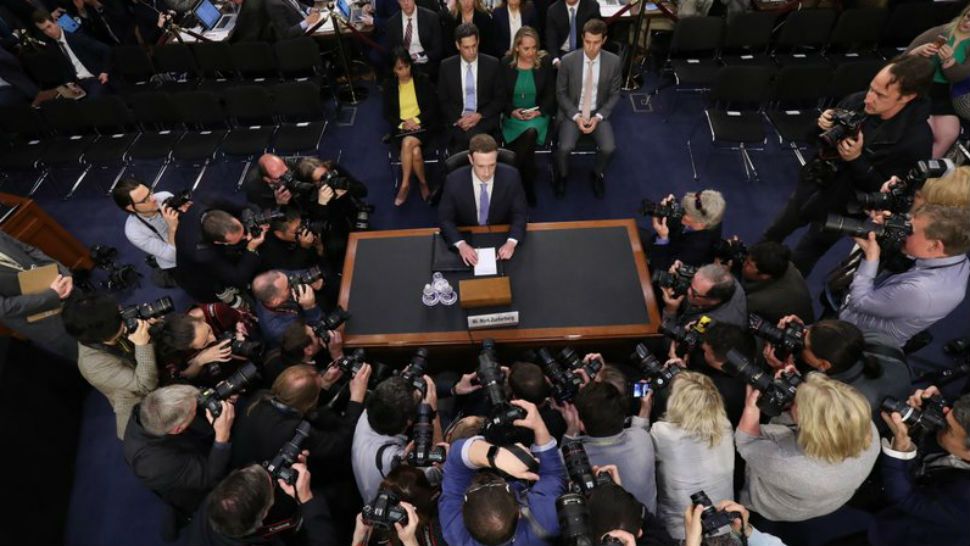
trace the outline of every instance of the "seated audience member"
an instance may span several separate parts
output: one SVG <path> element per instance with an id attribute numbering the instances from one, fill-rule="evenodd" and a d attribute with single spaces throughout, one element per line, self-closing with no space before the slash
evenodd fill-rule
<path id="1" fill-rule="evenodd" d="M 396 0 L 401 9 L 386 22 L 386 48 L 392 52 L 392 63 L 397 59 L 393 51 L 399 47 L 403 48 L 407 57 L 413 62 L 408 65 L 416 65 L 418 70 L 432 79 L 436 78 L 443 51 L 442 36 L 442 26 L 437 12 L 417 5 L 415 0 Z"/>
<path id="2" fill-rule="evenodd" d="M 268 42 L 274 40 L 272 26 L 266 14 L 265 5 L 265 0 L 231 0 L 238 8 L 235 27 L 228 37 L 229 43 L 261 41 Z"/>
<path id="3" fill-rule="evenodd" d="M 286 273 L 279 270 L 272 270 L 256 277 L 253 281 L 253 293 L 256 299 L 256 314 L 265 340 L 274 345 L 279 343 L 287 326 L 300 317 L 309 322 L 319 321 L 322 317 L 322 312 L 317 303 L 314 291 L 322 288 L 322 279 L 310 285 L 292 286 Z"/>
<path id="4" fill-rule="evenodd" d="M 102 43 L 112 46 L 133 42 L 134 22 L 126 8 L 121 2 L 93 0 L 83 0 L 65 5 L 67 14 L 80 20 L 80 31 L 86 34 Z M 173 8 L 181 12 L 189 11 L 195 4 L 188 0 L 174 0 L 174 2 L 180 4 L 179 8 Z"/>
<path id="5" fill-rule="evenodd" d="M 661 288 L 664 304 L 663 314 L 664 320 L 672 319 L 682 325 L 706 315 L 714 321 L 746 326 L 748 322 L 747 310 L 744 291 L 740 284 L 725 266 L 717 264 L 708 264 L 697 269 L 686 295 L 674 297 L 672 288 Z M 669 272 L 674 273 L 681 265 L 679 261 L 675 261 Z"/>
<path id="6" fill-rule="evenodd" d="M 582 135 L 590 135 L 595 142 L 597 149 L 594 169 L 590 176 L 594 195 L 602 199 L 605 191 L 605 173 L 616 147 L 611 123 L 609 117 L 619 97 L 621 81 L 621 64 L 618 56 L 602 49 L 607 37 L 607 26 L 601 19 L 592 19 L 584 23 L 582 36 L 583 48 L 563 57 L 558 65 L 557 86 L 557 97 L 560 119 L 559 140 L 555 158 L 557 171 L 553 187 L 557 196 L 563 197 L 569 170 L 569 157 Z"/>
<path id="7" fill-rule="evenodd" d="M 396 207 L 402 205 L 406 200 L 410 190 L 412 174 L 417 177 L 420 187 L 422 200 L 427 201 L 431 194 L 428 184 L 422 147 L 433 139 L 437 123 L 438 112 L 437 97 L 434 85 L 424 73 L 413 71 L 413 60 L 402 47 L 396 47 L 391 53 L 393 68 L 393 77 L 388 79 L 384 87 L 384 116 L 391 127 L 392 141 L 400 151 L 402 173 L 401 184 L 394 202 Z M 413 0 L 402 0 L 402 2 L 409 2 L 413 5 Z"/>
<path id="8" fill-rule="evenodd" d="M 892 338 L 897 347 L 901 347 L 916 334 L 925 330 L 955 309 L 965 297 L 970 268 L 966 254 L 970 248 L 970 217 L 966 209 L 936 205 L 924 205 L 912 213 L 912 233 L 907 237 L 902 252 L 916 259 L 914 265 L 907 271 L 876 280 L 881 252 L 875 234 L 870 232 L 867 239 L 855 238 L 856 242 L 864 253 L 864 259 L 855 274 L 848 294 L 840 309 L 839 318 L 855 325 L 865 331 L 881 332 Z"/>
<path id="9" fill-rule="evenodd" d="M 566 490 L 564 465 L 553 440 L 534 405 L 521 399 L 510 402 L 528 412 L 525 418 L 515 421 L 514 425 L 532 429 L 536 442 L 531 446 L 532 464 L 524 462 L 530 458 L 520 446 L 494 446 L 479 436 L 457 441 L 450 447 L 444 470 L 444 479 L 438 507 L 446 542 L 451 546 L 496 546 L 510 542 L 521 545 L 538 546 L 551 544 L 550 538 L 560 533 L 555 502 Z M 482 469 L 492 469 L 512 478 L 511 482 L 490 471 L 478 472 Z M 536 481 L 528 490 L 522 480 Z"/>
<path id="10" fill-rule="evenodd" d="M 558 66 L 563 56 L 583 47 L 585 25 L 591 19 L 601 19 L 599 2 L 592 0 L 557 0 L 549 6 L 545 16 L 545 45 L 553 58 L 553 63 Z"/>
<path id="11" fill-rule="evenodd" d="M 756 361 L 757 346 L 754 336 L 744 327 L 723 322 L 716 322 L 707 326 L 701 342 L 704 365 L 698 366 L 691 362 L 691 369 L 705 374 L 711 379 L 719 392 L 724 403 L 726 414 L 732 426 L 736 426 L 740 419 L 744 409 L 746 394 L 745 385 L 742 380 L 724 371 L 723 367 L 727 359 L 727 353 L 733 349 L 752 362 Z"/>
<path id="12" fill-rule="evenodd" d="M 526 26 L 536 29 L 538 20 L 535 5 L 529 0 L 503 0 L 492 12 L 493 24 L 495 35 L 496 55 L 501 56 L 511 55 L 515 48 L 515 38 L 521 28 Z M 535 38 L 535 48 L 539 49 L 540 41 L 538 31 Z"/>
<path id="13" fill-rule="evenodd" d="M 381 483 L 380 488 L 394 493 L 400 500 L 400 505 L 408 512 L 408 524 L 396 526 L 396 536 L 402 545 L 411 546 L 434 546 L 446 543 L 444 539 L 437 507 L 437 498 L 440 493 L 439 488 L 433 487 L 419 468 L 402 465 L 391 471 Z M 367 544 L 374 529 L 363 522 L 359 515 L 352 544 Z M 382 543 L 389 533 L 385 532 L 383 536 L 375 537 Z M 366 504 L 374 499 L 365 499 Z"/>
<path id="14" fill-rule="evenodd" d="M 885 492 L 891 506 L 877 515 L 868 532 L 870 543 L 885 546 L 907 546 L 913 544 L 930 544 L 942 546 L 957 546 L 966 542 L 966 526 L 970 513 L 970 408 L 970 395 L 964 395 L 949 407 L 945 408 L 945 426 L 919 446 L 910 437 L 910 428 L 899 413 L 881 415 L 892 431 L 892 439 L 882 439 L 881 473 Z M 939 394 L 938 388 L 931 386 L 924 390 L 918 390 L 909 398 L 908 405 L 922 409 L 926 398 Z"/>
<path id="15" fill-rule="evenodd" d="M 76 82 L 90 96 L 94 97 L 102 94 L 108 90 L 109 77 L 108 73 L 111 51 L 107 45 L 91 38 L 80 32 L 66 33 L 50 13 L 44 10 L 36 10 L 32 17 L 33 25 L 47 38 L 46 42 L 57 49 L 61 53 L 59 57 L 60 65 L 56 69 L 60 75 L 61 83 Z"/>
<path id="16" fill-rule="evenodd" d="M 495 40 L 492 17 L 485 8 L 482 0 L 454 0 L 442 14 L 443 20 L 443 30 L 444 36 L 457 36 L 457 28 L 465 24 L 473 24 L 478 30 L 480 39 L 479 48 L 482 53 L 495 57 L 501 54 Z M 447 47 L 447 55 L 453 55 L 461 52 L 460 40 L 456 40 L 455 49 L 451 48 L 450 43 Z"/>
<path id="17" fill-rule="evenodd" d="M 650 429 L 657 465 L 657 516 L 663 519 L 671 536 L 678 539 L 684 539 L 683 511 L 690 506 L 690 495 L 703 489 L 713 500 L 733 497 L 734 451 L 732 430 L 724 408 L 724 402 L 711 378 L 692 372 L 681 372 L 672 381 L 664 415 Z"/>
<path id="18" fill-rule="evenodd" d="M 161 275 L 170 280 L 176 266 L 176 236 L 181 212 L 187 211 L 190 204 L 183 205 L 182 210 L 167 207 L 164 203 L 174 195 L 169 192 L 154 193 L 142 182 L 134 178 L 127 178 L 120 181 L 111 192 L 116 205 L 128 214 L 124 227 L 125 235 L 130 243 L 153 258 Z"/>
<path id="19" fill-rule="evenodd" d="M 26 74 L 18 58 L 4 47 L 0 47 L 0 106 L 26 105 L 34 102 L 38 97 L 40 90 L 36 83 Z"/>
<path id="20" fill-rule="evenodd" d="M 553 402 L 548 384 L 541 368 L 536 364 L 529 362 L 516 362 L 510 368 L 508 378 L 508 385 L 513 399 L 520 399 L 528 401 L 536 406 L 542 419 L 550 433 L 559 443 L 566 430 L 566 424 L 561 413 L 552 406 Z M 530 446 L 533 440 L 529 434 L 523 443 Z"/>
<path id="21" fill-rule="evenodd" d="M 199 389 L 186 385 L 173 385 L 155 390 L 134 407 L 124 438 L 124 457 L 133 473 L 148 487 L 175 509 L 178 516 L 185 521 L 195 512 L 209 491 L 216 486 L 229 470 L 231 429 L 235 415 L 235 407 L 231 402 L 221 401 L 222 412 L 217 418 L 207 409 L 200 411 L 198 401 Z"/>
<path id="22" fill-rule="evenodd" d="M 156 357 L 159 363 L 161 385 L 187 382 L 197 386 L 213 386 L 229 376 L 248 360 L 242 356 L 236 357 L 231 352 L 230 345 L 234 339 L 244 340 L 253 338 L 257 332 L 255 318 L 247 312 L 235 309 L 226 304 L 220 302 L 195 306 L 185 313 L 174 313 L 166 316 L 151 329 L 152 337 L 156 342 Z M 227 335 L 231 335 L 232 339 L 222 339 Z"/>
<path id="23" fill-rule="evenodd" d="M 592 465 L 615 465 L 623 479 L 624 488 L 634 495 L 650 512 L 657 513 L 657 486 L 654 461 L 654 450 L 649 431 L 649 413 L 652 406 L 652 397 L 643 397 L 638 415 L 633 417 L 629 427 L 624 427 L 627 414 L 627 397 L 611 384 L 593 381 L 581 389 L 575 400 L 575 413 L 568 406 L 564 412 L 567 423 L 566 438 L 581 441 Z"/>
<path id="24" fill-rule="evenodd" d="M 274 489 L 276 484 L 287 495 L 295 499 L 300 511 L 304 538 L 306 546 L 332 546 L 335 533 L 327 502 L 322 496 L 314 494 L 311 488 L 311 475 L 302 461 L 291 465 L 297 476 L 295 484 L 291 486 L 282 480 L 276 480 L 258 463 L 231 472 L 207 497 L 194 517 L 188 529 L 186 543 L 196 545 L 242 546 L 247 545 L 269 545 L 278 543 L 278 536 L 266 537 L 258 531 L 264 526 L 264 520 L 274 504 Z"/>
<path id="25" fill-rule="evenodd" d="M 786 546 L 778 537 L 760 531 L 749 523 L 749 511 L 742 505 L 730 500 L 720 500 L 713 505 L 718 511 L 739 513 L 741 517 L 732 520 L 729 534 L 709 537 L 705 536 L 702 522 L 704 509 L 704 505 L 694 505 L 687 508 L 683 515 L 683 526 L 686 537 L 682 546 L 711 546 L 742 543 L 751 546 Z"/>
<path id="26" fill-rule="evenodd" d="M 304 35 L 308 29 L 315 26 L 320 21 L 321 15 L 318 9 L 309 7 L 296 0 L 265 0 L 265 13 L 270 21 L 273 34 L 276 39 L 286 39 L 299 37 Z"/>
<path id="27" fill-rule="evenodd" d="M 139 319 L 137 329 L 129 332 L 122 319 L 118 304 L 112 297 L 102 294 L 91 294 L 67 301 L 62 312 L 65 331 L 78 341 L 78 365 L 81 375 L 107 398 L 113 409 L 116 417 L 116 432 L 119 439 L 123 439 L 132 409 L 143 397 L 155 389 L 158 383 L 158 369 L 156 365 L 154 348 L 149 333 L 149 322 Z"/>
<path id="28" fill-rule="evenodd" d="M 527 207 L 526 200 L 518 174 L 514 168 L 497 162 L 498 154 L 497 144 L 490 135 L 476 135 L 470 143 L 469 154 L 470 166 L 457 169 L 448 175 L 439 205 L 439 221 L 443 237 L 448 244 L 457 248 L 466 265 L 475 265 L 478 259 L 476 250 L 467 243 L 456 227 L 461 226 L 501 224 L 511 224 L 508 240 L 498 249 L 497 258 L 503 260 L 511 259 L 516 246 L 524 238 L 527 219 Z"/>
<path id="29" fill-rule="evenodd" d="M 615 476 L 610 476 L 615 483 L 599 485 L 590 492 L 587 501 L 590 529 L 596 543 L 601 543 L 610 537 L 624 546 L 680 546 L 679 541 L 673 540 L 664 527 L 664 522 L 648 510 L 630 493 L 622 487 L 622 476 L 617 471 Z"/>
<path id="30" fill-rule="evenodd" d="M 292 193 L 282 184 L 282 179 L 286 173 L 291 172 L 297 164 L 296 160 L 286 160 L 273 154 L 266 153 L 260 156 L 257 162 L 256 168 L 250 168 L 246 175 L 242 188 L 245 193 L 247 201 L 264 210 L 272 209 L 289 204 L 293 197 Z"/>
<path id="31" fill-rule="evenodd" d="M 438 82 L 438 97 L 445 126 L 449 128 L 449 148 L 456 151 L 468 148 L 470 139 L 477 134 L 494 132 L 498 128 L 499 116 L 503 107 L 503 98 L 497 81 L 499 68 L 498 60 L 492 56 L 479 52 L 479 29 L 473 24 L 461 24 L 454 30 L 454 38 L 460 54 L 442 60 Z"/>
<path id="32" fill-rule="evenodd" d="M 811 293 L 804 278 L 790 260 L 791 252 L 785 245 L 772 241 L 763 241 L 750 247 L 748 255 L 742 266 L 742 283 L 747 299 L 748 312 L 759 316 L 773 324 L 788 315 L 796 315 L 805 322 L 811 322 L 815 319 Z"/>
<path id="33" fill-rule="evenodd" d="M 365 184 L 353 176 L 345 167 L 334 162 L 311 157 L 302 159 L 295 165 L 295 175 L 305 182 L 311 182 L 318 187 L 315 197 L 312 193 L 297 202 L 308 218 L 315 222 L 323 223 L 324 227 L 321 237 L 324 243 L 325 253 L 331 265 L 339 269 L 343 262 L 349 236 L 352 231 L 367 230 L 360 226 L 360 214 L 373 212 L 372 208 L 362 201 L 368 194 L 368 189 Z"/>
<path id="34" fill-rule="evenodd" d="M 380 483 L 403 456 L 409 440 L 406 433 L 416 419 L 419 404 L 427 404 L 434 413 L 434 443 L 442 442 L 442 430 L 437 413 L 437 395 L 434 383 L 429 376 L 424 376 L 427 386 L 425 398 L 419 401 L 420 393 L 414 390 L 398 375 L 381 382 L 367 399 L 366 408 L 357 423 L 353 438 L 352 457 L 353 472 L 361 497 L 367 501 L 376 496 Z M 441 469 L 432 466 L 422 470 L 433 485 L 441 482 Z"/>
<path id="35" fill-rule="evenodd" d="M 537 172 L 535 153 L 536 147 L 547 142 L 551 120 L 556 111 L 555 74 L 547 53 L 539 49 L 539 35 L 532 27 L 524 26 L 516 32 L 511 53 L 501 59 L 500 70 L 501 85 L 505 92 L 505 109 L 502 124 L 502 136 L 507 145 L 516 155 L 516 164 L 519 169 L 528 204 L 535 206 L 537 201 L 535 187 Z"/>
<path id="36" fill-rule="evenodd" d="M 242 213 L 240 208 L 226 210 L 206 209 L 202 206 L 195 206 L 180 218 L 181 229 L 176 232 L 176 266 L 175 274 L 177 283 L 197 301 L 207 303 L 221 300 L 230 304 L 239 293 L 246 291 L 259 266 L 258 248 L 263 244 L 269 225 L 263 225 L 258 233 L 248 233 L 236 215 Z"/>
<path id="37" fill-rule="evenodd" d="M 722 237 L 722 221 L 726 208 L 726 203 L 721 193 L 714 190 L 704 190 L 686 193 L 680 203 L 684 211 L 683 217 L 672 225 L 668 225 L 669 217 L 652 217 L 652 226 L 655 232 L 647 251 L 651 270 L 667 270 L 675 259 L 689 266 L 698 267 L 713 262 L 715 257 L 715 247 Z M 672 194 L 661 200 L 660 205 L 668 205 L 676 200 Z"/>
<path id="38" fill-rule="evenodd" d="M 871 417 L 871 409 L 863 396 L 854 388 L 818 373 L 809 373 L 798 388 L 791 410 L 794 428 L 782 425 L 760 425 L 761 412 L 756 403 L 761 393 L 749 387 L 744 413 L 735 433 L 736 448 L 746 463 L 745 485 L 740 494 L 741 502 L 768 520 L 797 522 L 829 514 L 845 504 L 870 473 L 879 452 L 878 433 Z"/>
<path id="39" fill-rule="evenodd" d="M 329 341 L 318 336 L 313 328 L 301 318 L 296 318 L 285 330 L 278 346 L 269 350 L 264 359 L 261 374 L 265 383 L 271 385 L 279 374 L 286 368 L 299 364 L 305 364 L 319 368 L 325 364 L 343 356 L 342 347 L 342 339 L 339 331 L 328 331 Z M 323 387 L 328 390 L 332 385 L 333 381 Z M 329 379 L 325 373 L 324 380 Z"/>

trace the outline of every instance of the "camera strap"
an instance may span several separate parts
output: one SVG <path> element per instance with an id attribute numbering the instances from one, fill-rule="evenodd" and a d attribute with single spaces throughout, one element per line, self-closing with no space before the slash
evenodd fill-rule
<path id="1" fill-rule="evenodd" d="M 496 467 L 495 462 L 500 449 L 504 449 L 508 451 L 524 464 L 529 472 L 537 473 L 539 469 L 538 463 L 530 452 L 514 444 L 503 446 L 499 446 L 492 444 L 488 449 L 486 456 L 490 469 L 491 468 L 506 476 L 509 476 L 500 469 Z"/>
<path id="2" fill-rule="evenodd" d="M 396 442 L 388 442 L 381 445 L 378 449 L 375 456 L 375 464 L 382 479 L 386 478 L 386 473 L 384 469 L 383 456 L 386 450 L 391 447 L 400 447 L 400 444 Z M 392 459 L 390 471 L 400 465 L 401 460 L 400 456 L 396 455 Z"/>
<path id="3" fill-rule="evenodd" d="M 287 405 L 283 403 L 274 397 L 268 399 L 271 405 L 277 410 L 285 415 L 291 415 L 295 416 L 302 417 L 302 416 L 298 410 Z"/>
<path id="4" fill-rule="evenodd" d="M 153 232 L 155 233 L 157 237 L 167 244 L 167 239 L 164 237 L 162 235 L 156 227 L 143 218 L 139 214 L 135 213 L 134 215 L 137 220 L 147 227 Z"/>

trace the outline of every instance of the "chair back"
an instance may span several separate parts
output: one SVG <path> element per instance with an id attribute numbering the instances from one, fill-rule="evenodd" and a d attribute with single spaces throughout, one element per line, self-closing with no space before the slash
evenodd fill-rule
<path id="1" fill-rule="evenodd" d="M 746 49 L 751 50 L 761 50 L 767 48 L 778 16 L 775 12 L 765 11 L 752 11 L 737 13 L 729 17 L 725 31 L 723 47 L 728 50 Z"/>
<path id="2" fill-rule="evenodd" d="M 280 72 L 285 78 L 302 77 L 308 77 L 314 75 L 321 67 L 320 51 L 316 41 L 308 37 L 300 37 L 292 39 L 277 41 L 274 46 L 275 52 Z"/>
<path id="3" fill-rule="evenodd" d="M 670 47 L 670 56 L 674 57 L 697 53 L 714 52 L 720 47 L 724 30 L 724 19 L 720 17 L 708 16 L 700 16 L 696 17 L 686 17 L 678 20 L 674 27 Z"/>
<path id="4" fill-rule="evenodd" d="M 852 8 L 844 11 L 839 17 L 832 32 L 830 39 L 830 46 L 840 49 L 857 51 L 875 48 L 888 18 L 888 10 L 877 8 Z"/>
<path id="5" fill-rule="evenodd" d="M 230 55 L 236 71 L 243 77 L 249 79 L 255 79 L 262 78 L 279 80 L 279 75 L 277 62 L 272 46 L 265 42 L 241 42 L 230 45 Z"/>
<path id="6" fill-rule="evenodd" d="M 325 112 L 320 95 L 320 88 L 315 83 L 308 81 L 293 81 L 275 84 L 272 89 L 274 108 L 275 113 L 289 121 L 319 121 L 325 117 Z"/>
<path id="7" fill-rule="evenodd" d="M 470 165 L 468 157 L 469 152 L 465 150 L 453 154 L 445 159 L 444 163 L 446 176 L 452 172 L 462 167 Z M 504 148 L 499 148 L 498 153 L 497 162 L 503 164 L 515 167 L 515 152 Z"/>
<path id="8" fill-rule="evenodd" d="M 98 97 L 88 98 L 82 101 L 82 115 L 86 116 L 86 121 L 101 134 L 119 133 L 128 132 L 132 126 L 135 119 L 122 98 L 116 95 L 104 95 Z"/>
<path id="9" fill-rule="evenodd" d="M 711 100 L 718 104 L 737 106 L 759 106 L 767 99 L 769 94 L 772 71 L 769 67 L 756 66 L 730 65 L 720 68 L 710 93 Z"/>
<path id="10" fill-rule="evenodd" d="M 179 121 L 187 126 L 203 129 L 224 128 L 226 124 L 226 115 L 218 96 L 214 93 L 209 91 L 190 91 L 172 95 L 173 106 Z"/>
<path id="11" fill-rule="evenodd" d="M 853 93 L 867 90 L 871 81 L 884 65 L 884 61 L 859 61 L 843 63 L 834 69 L 827 96 L 834 104 L 846 96 Z"/>
<path id="12" fill-rule="evenodd" d="M 776 47 L 788 50 L 804 47 L 812 47 L 819 48 L 825 45 L 829 40 L 832 27 L 836 19 L 836 12 L 831 9 L 806 9 L 790 13 L 783 24 L 776 43 Z"/>
<path id="13" fill-rule="evenodd" d="M 114 73 L 118 74 L 121 78 L 130 83 L 138 83 L 148 81 L 155 73 L 152 61 L 146 52 L 145 49 L 138 45 L 120 45 L 112 48 L 112 61 L 114 69 Z"/>
<path id="14" fill-rule="evenodd" d="M 817 65 L 809 64 L 803 65 L 795 64 L 782 67 L 778 72 L 775 79 L 770 99 L 781 104 L 792 104 L 813 101 L 817 102 L 826 96 L 832 76 L 833 69 L 827 65 Z"/>
<path id="15" fill-rule="evenodd" d="M 129 96 L 129 103 L 135 120 L 144 128 L 163 130 L 172 128 L 180 122 L 170 93 L 159 91 L 147 91 L 133 94 Z"/>
<path id="16" fill-rule="evenodd" d="M 263 87 L 255 85 L 245 85 L 228 88 L 225 92 L 226 107 L 228 115 L 241 125 L 274 123 L 273 98 L 269 91 Z"/>

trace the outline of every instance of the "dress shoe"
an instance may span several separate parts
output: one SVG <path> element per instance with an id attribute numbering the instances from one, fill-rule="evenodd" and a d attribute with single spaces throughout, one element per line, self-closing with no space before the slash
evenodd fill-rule
<path id="1" fill-rule="evenodd" d="M 601 174 L 591 173 L 591 183 L 593 192 L 595 197 L 599 199 L 603 199 L 605 192 L 605 176 Z"/>
<path id="2" fill-rule="evenodd" d="M 399 207 L 406 201 L 410 191 L 410 185 L 402 185 L 399 190 L 394 201 L 394 206 Z"/>

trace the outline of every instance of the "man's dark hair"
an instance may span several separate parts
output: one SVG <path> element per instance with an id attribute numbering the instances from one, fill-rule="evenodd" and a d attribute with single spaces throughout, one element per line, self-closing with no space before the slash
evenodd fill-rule
<path id="1" fill-rule="evenodd" d="M 720 362 L 726 361 L 726 355 L 732 349 L 739 351 L 742 355 L 750 360 L 754 360 L 756 356 L 757 346 L 754 336 L 748 330 L 737 325 L 717 321 L 707 326 L 702 341 L 709 346 L 715 358 Z"/>
<path id="2" fill-rule="evenodd" d="M 518 523 L 519 507 L 515 497 L 505 481 L 491 473 L 483 473 L 475 476 L 465 495 L 465 501 L 462 508 L 462 516 L 469 534 L 477 541 L 487 546 L 495 546 L 510 541 L 514 535 Z"/>
<path id="3" fill-rule="evenodd" d="M 273 487 L 265 469 L 256 463 L 234 471 L 215 487 L 206 500 L 209 523 L 216 532 L 230 538 L 241 538 L 254 532 L 261 526 L 263 517 L 273 503 Z"/>
<path id="4" fill-rule="evenodd" d="M 607 24 L 601 19 L 594 18 L 589 20 L 583 25 L 582 32 L 583 36 L 588 33 L 599 36 L 605 36 L 607 33 Z"/>
<path id="5" fill-rule="evenodd" d="M 729 301 L 733 296 L 736 290 L 735 279 L 728 268 L 719 264 L 708 264 L 698 269 L 697 274 L 702 276 L 713 283 L 711 287 L 705 295 L 709 299 L 716 300 L 723 303 Z"/>
<path id="6" fill-rule="evenodd" d="M 865 365 L 864 370 L 868 377 L 878 377 L 881 373 L 881 368 L 876 360 L 865 358 L 864 352 L 866 344 L 862 331 L 853 324 L 840 320 L 830 319 L 817 322 L 810 326 L 807 336 L 811 352 L 817 357 L 830 362 L 831 368 L 826 371 L 827 375 L 838 374 L 846 371 L 860 361 L 864 361 Z"/>
<path id="7" fill-rule="evenodd" d="M 479 30 L 475 24 L 471 23 L 462 23 L 455 28 L 454 37 L 456 42 L 460 43 L 463 38 L 475 36 L 476 41 L 480 41 L 480 37 Z"/>
<path id="8" fill-rule="evenodd" d="M 468 152 L 470 156 L 476 153 L 490 153 L 495 152 L 499 149 L 497 143 L 491 135 L 485 133 L 481 133 L 472 137 L 469 141 L 469 148 Z"/>
<path id="9" fill-rule="evenodd" d="M 516 362 L 511 366 L 508 383 L 514 396 L 538 405 L 548 398 L 549 394 L 549 388 L 544 375 L 540 366 L 530 362 Z"/>
<path id="10" fill-rule="evenodd" d="M 750 247 L 749 252 L 749 256 L 759 272 L 767 275 L 776 280 L 784 276 L 788 269 L 791 256 L 791 252 L 788 247 L 775 241 L 762 241 Z"/>
<path id="11" fill-rule="evenodd" d="M 104 294 L 90 294 L 68 299 L 62 310 L 62 319 L 66 331 L 81 343 L 87 345 L 105 342 L 116 336 L 121 328 L 122 320 L 118 304 L 111 296 Z"/>
<path id="12" fill-rule="evenodd" d="M 49 11 L 41 9 L 37 9 L 31 14 L 31 18 L 32 22 L 36 25 L 41 24 L 47 21 L 51 21 L 54 22 L 54 19 L 52 15 Z"/>
<path id="13" fill-rule="evenodd" d="M 126 177 L 119 182 L 111 192 L 111 196 L 118 207 L 126 212 L 130 212 L 125 208 L 129 206 L 135 206 L 129 193 L 145 183 L 132 177 Z"/>
<path id="14" fill-rule="evenodd" d="M 285 329 L 280 342 L 280 346 L 281 354 L 284 364 L 299 363 L 303 361 L 304 355 L 304 350 L 311 340 L 306 331 L 306 323 L 303 318 L 297 318 Z"/>
<path id="15" fill-rule="evenodd" d="M 210 242 L 225 242 L 227 235 L 235 233 L 241 228 L 237 220 L 234 216 L 227 212 L 219 210 L 212 210 L 205 213 L 202 220 L 202 236 L 205 241 Z"/>
<path id="16" fill-rule="evenodd" d="M 190 350 L 195 337 L 195 326 L 204 321 L 185 313 L 175 313 L 165 316 L 161 323 L 156 324 L 151 327 L 151 338 L 154 343 L 157 355 L 165 360 L 184 351 Z"/>
<path id="17" fill-rule="evenodd" d="M 596 487 L 591 491 L 587 502 L 589 511 L 591 532 L 595 541 L 610 531 L 621 530 L 627 531 L 636 536 L 641 529 L 643 522 L 643 505 L 630 493 L 617 484 L 606 484 Z"/>
<path id="18" fill-rule="evenodd" d="M 935 70 L 933 63 L 922 56 L 902 54 L 887 63 L 891 77 L 891 83 L 898 83 L 900 95 L 922 95 L 928 90 Z"/>
<path id="19" fill-rule="evenodd" d="M 958 399 L 951 407 L 951 411 L 954 419 L 967 433 L 964 447 L 970 449 L 970 394 L 965 394 Z"/>
<path id="20" fill-rule="evenodd" d="M 270 225 L 270 230 L 275 231 L 285 231 L 288 225 L 295 220 L 303 219 L 300 210 L 296 207 L 287 205 L 281 208 L 281 212 L 283 212 L 283 217 L 271 220 Z"/>
<path id="21" fill-rule="evenodd" d="M 610 383 L 596 382 L 590 382 L 580 390 L 575 400 L 576 408 L 585 428 L 586 433 L 592 437 L 604 437 L 618 434 L 622 431 L 627 411 L 627 398 Z"/>
<path id="22" fill-rule="evenodd" d="M 418 404 L 414 397 L 414 392 L 408 385 L 403 378 L 396 376 L 385 380 L 378 384 L 373 393 L 367 400 L 367 418 L 372 429 L 379 434 L 390 436 L 403 433 L 416 414 Z"/>

